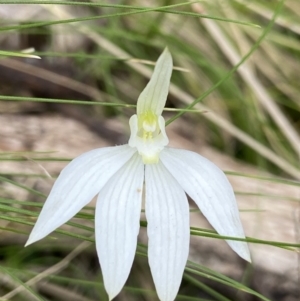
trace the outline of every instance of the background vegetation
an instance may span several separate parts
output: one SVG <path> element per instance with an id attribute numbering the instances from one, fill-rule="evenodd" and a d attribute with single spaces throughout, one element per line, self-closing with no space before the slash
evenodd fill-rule
<path id="1" fill-rule="evenodd" d="M 180 117 L 191 123 L 197 131 L 198 139 L 230 156 L 268 173 L 272 182 L 282 181 L 299 188 L 300 172 L 299 158 L 300 152 L 300 100 L 299 72 L 300 68 L 300 4 L 299 0 L 279 1 L 261 1 L 223 0 L 182 2 L 175 0 L 153 1 L 4 1 L 0 5 L 0 50 L 17 52 L 34 46 L 42 62 L 36 63 L 27 58 L 15 60 L 4 58 L 12 53 L 3 52 L 0 64 L 2 68 L 20 69 L 25 61 L 44 69 L 36 83 L 20 80 L 20 89 L 24 90 L 24 82 L 31 92 L 28 97 L 18 91 L 18 86 L 5 84 L 11 76 L 9 72 L 2 69 L 0 87 L 1 113 L 10 105 L 24 102 L 33 104 L 48 103 L 47 110 L 56 110 L 59 103 L 81 109 L 81 114 L 90 120 L 116 118 L 126 123 L 134 108 L 137 97 L 150 76 L 153 63 L 166 45 L 173 54 L 175 68 L 172 78 L 166 113 L 169 124 Z M 67 242 L 64 246 L 49 239 L 26 249 L 19 243 L 1 244 L 0 253 L 0 300 L 106 300 L 94 247 L 93 208 L 88 207 L 76 217 L 86 222 L 69 222 L 70 227 L 56 232 L 54 236 Z M 189 262 L 178 300 L 271 300 L 253 289 L 242 278 L 238 282 L 194 262 Z M 7 198 L 5 184 L 0 191 L 0 220 L 8 222 L 1 229 L 2 233 L 22 234 L 25 240 L 46 196 L 37 189 L 26 185 L 26 178 L 39 175 L 25 174 L 21 175 L 2 173 L 0 180 L 30 192 L 32 199 L 20 200 Z M 155 300 L 155 294 L 147 268 L 146 247 L 140 243 L 131 277 L 118 300 Z M 71 158 L 58 158 L 48 153 L 30 153 L 30 158 L 42 161 L 67 161 Z M 24 160 L 24 154 L 2 150 L 0 158 L 3 162 Z M 273 242 L 259 242 L 288 249 L 292 252 L 299 250 L 300 244 L 291 244 L 287 242 Z M 191 235 L 219 237 L 210 230 L 195 228 Z M 58 96 L 57 89 L 62 86 L 68 89 L 67 94 Z M 222 290 L 215 288 L 214 283 L 222 284 Z M 255 242 L 255 238 L 248 238 L 249 242 Z M 212 280 L 208 285 L 205 279 Z M 237 292 L 248 292 L 242 295 Z"/>

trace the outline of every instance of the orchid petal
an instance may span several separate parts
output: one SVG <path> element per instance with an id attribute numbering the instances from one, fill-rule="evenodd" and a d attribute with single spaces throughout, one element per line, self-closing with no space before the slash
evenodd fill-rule
<path id="1" fill-rule="evenodd" d="M 179 289 L 184 269 L 188 258 L 190 230 L 189 225 L 189 208 L 186 195 L 181 187 L 164 166 L 160 163 L 156 164 L 146 165 L 145 177 L 146 189 L 146 204 L 145 211 L 148 224 L 147 231 L 149 239 L 148 246 L 148 253 L 149 263 L 158 296 L 162 301 L 170 301 L 174 300 Z"/>
<path id="2" fill-rule="evenodd" d="M 240 238 L 245 238 L 243 228 L 240 220 L 239 213 L 233 190 L 227 178 L 219 168 L 207 159 L 193 152 L 189 151 L 169 148 L 165 148 L 160 154 L 160 158 L 162 162 L 174 177 L 189 196 L 193 199 L 200 209 L 203 214 L 220 235 L 229 236 Z M 227 240 L 231 248 L 241 257 L 250 262 L 250 255 L 247 243 L 239 241 Z"/>
<path id="3" fill-rule="evenodd" d="M 44 205 L 36 223 L 27 241 L 26 246 L 43 238 L 70 219 L 86 205 L 90 202 L 95 195 L 99 192 L 113 174 L 123 166 L 133 155 L 135 150 L 127 145 L 123 145 L 92 150 L 81 155 L 73 160 L 63 169 L 55 183 Z"/>
<path id="4" fill-rule="evenodd" d="M 157 116 L 161 115 L 166 102 L 169 89 L 170 81 L 173 65 L 172 61 L 172 57 L 167 47 L 164 51 L 160 56 L 156 63 L 154 71 L 151 78 L 149 82 L 138 98 L 137 107 L 137 114 L 139 115 L 148 112 L 154 112 Z"/>
<path id="5" fill-rule="evenodd" d="M 128 277 L 134 258 L 137 242 L 137 236 L 139 231 L 140 225 L 141 202 L 144 177 L 144 166 L 140 156 L 136 154 L 111 178 L 100 192 L 98 197 L 95 216 L 96 246 L 100 264 L 102 269 L 105 287 L 111 300 L 118 294 L 124 285 Z"/>

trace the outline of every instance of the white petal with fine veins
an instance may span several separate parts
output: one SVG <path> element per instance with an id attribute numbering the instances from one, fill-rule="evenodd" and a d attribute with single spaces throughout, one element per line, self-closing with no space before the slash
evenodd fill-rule
<path id="1" fill-rule="evenodd" d="M 106 183 L 112 175 L 124 165 L 134 154 L 135 150 L 127 145 L 110 147 L 92 150 L 81 155 L 73 160 L 63 169 L 55 183 L 46 201 L 35 225 L 25 246 L 43 238 L 70 219 L 82 209 L 85 205 L 89 203 L 92 199 Z"/>
<path id="2" fill-rule="evenodd" d="M 172 176 L 161 163 L 156 164 L 146 165 L 145 175 L 146 191 L 146 204 L 145 211 L 148 224 L 147 231 L 149 239 L 148 246 L 148 257 L 152 275 L 159 298 L 164 301 L 174 301 L 179 288 L 184 270 L 187 260 L 189 249 L 190 228 L 189 227 L 189 208 L 187 198 L 183 190 Z"/>
<path id="3" fill-rule="evenodd" d="M 167 47 L 164 51 L 160 56 L 156 63 L 154 71 L 149 82 L 138 98 L 137 107 L 137 115 L 150 111 L 154 113 L 158 116 L 161 115 L 166 102 L 169 89 L 171 75 L 173 66 L 172 57 Z"/>
<path id="4" fill-rule="evenodd" d="M 219 168 L 207 159 L 191 151 L 169 148 L 165 148 L 160 155 L 161 161 L 175 178 L 187 194 L 193 199 L 200 209 L 203 214 L 220 235 L 245 238 L 233 190 L 227 178 Z M 247 243 L 233 240 L 227 240 L 228 243 L 235 252 L 247 261 L 251 261 Z"/>
<path id="5" fill-rule="evenodd" d="M 100 192 L 98 197 L 95 216 L 96 234 L 96 243 L 97 251 L 104 279 L 104 284 L 110 300 L 118 294 L 124 285 L 128 277 L 133 261 L 137 244 L 137 236 L 139 231 L 140 225 L 141 202 L 144 176 L 144 166 L 140 156 L 136 154 L 111 178 Z"/>

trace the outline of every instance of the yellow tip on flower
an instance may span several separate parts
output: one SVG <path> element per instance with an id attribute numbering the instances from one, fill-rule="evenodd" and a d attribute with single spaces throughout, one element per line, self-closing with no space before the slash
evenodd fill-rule
<path id="1" fill-rule="evenodd" d="M 144 139 L 151 139 L 156 135 L 158 127 L 158 118 L 156 114 L 152 112 L 148 111 L 139 115 L 138 116 L 138 128 L 139 128 L 138 132 L 139 136 L 143 138 Z"/>

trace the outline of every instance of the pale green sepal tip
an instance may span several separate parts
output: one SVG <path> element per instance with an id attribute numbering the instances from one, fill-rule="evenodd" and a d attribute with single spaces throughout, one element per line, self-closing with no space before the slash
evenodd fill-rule
<path id="1" fill-rule="evenodd" d="M 137 115 L 139 115 L 149 111 L 154 113 L 158 116 L 161 115 L 166 103 L 167 97 L 169 90 L 170 80 L 172 72 L 173 67 L 173 63 L 171 54 L 167 47 L 165 49 L 158 59 L 155 66 L 154 71 L 149 82 L 138 98 L 137 107 Z"/>

